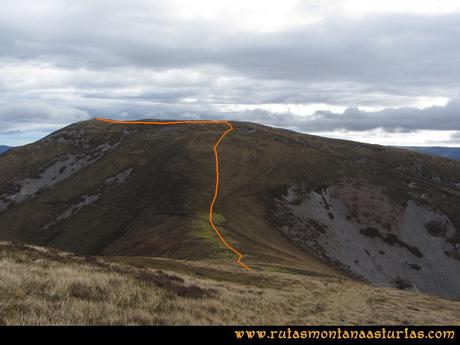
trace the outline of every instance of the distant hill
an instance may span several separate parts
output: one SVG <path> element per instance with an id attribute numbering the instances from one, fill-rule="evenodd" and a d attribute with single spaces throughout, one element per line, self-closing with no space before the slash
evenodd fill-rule
<path id="1" fill-rule="evenodd" d="M 9 150 L 10 148 L 11 150 L 11 147 L 2 145 L 0 145 L 0 154 L 1 154 Z"/>
<path id="2" fill-rule="evenodd" d="M 419 152 L 451 159 L 460 160 L 460 147 L 406 147 L 409 149 Z"/>

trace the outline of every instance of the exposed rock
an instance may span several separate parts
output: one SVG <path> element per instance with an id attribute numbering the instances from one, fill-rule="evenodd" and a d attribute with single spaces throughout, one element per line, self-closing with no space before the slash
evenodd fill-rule
<path id="1" fill-rule="evenodd" d="M 460 298 L 460 264 L 454 257 L 459 251 L 451 242 L 456 231 L 449 219 L 442 213 L 411 201 L 404 207 L 395 205 L 389 198 L 375 187 L 363 184 L 359 189 L 348 184 L 319 189 L 303 196 L 303 203 L 293 202 L 301 198 L 298 186 L 291 186 L 283 199 L 278 201 L 278 211 L 282 210 L 285 224 L 281 229 L 292 240 L 308 250 L 315 252 L 333 262 L 338 262 L 346 269 L 373 283 L 407 288 L 414 286 L 421 291 L 439 294 L 448 297 Z"/>

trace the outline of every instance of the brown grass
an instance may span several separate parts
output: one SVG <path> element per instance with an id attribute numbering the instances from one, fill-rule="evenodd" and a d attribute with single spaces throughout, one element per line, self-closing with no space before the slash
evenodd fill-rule
<path id="1" fill-rule="evenodd" d="M 370 324 L 374 323 L 395 324 L 459 324 L 460 318 L 458 314 L 460 303 L 431 296 L 393 289 L 379 288 L 341 278 L 287 274 L 278 272 L 247 272 L 222 266 L 213 266 L 213 270 L 220 270 L 222 275 L 244 276 L 241 283 L 194 277 L 187 274 L 140 268 L 127 265 L 110 263 L 93 258 L 78 257 L 41 248 L 0 243 L 0 323 L 9 325 L 90 324 L 312 324 Z M 261 280 L 272 281 L 264 289 L 256 285 Z M 211 264 L 187 262 L 189 266 L 203 267 Z"/>

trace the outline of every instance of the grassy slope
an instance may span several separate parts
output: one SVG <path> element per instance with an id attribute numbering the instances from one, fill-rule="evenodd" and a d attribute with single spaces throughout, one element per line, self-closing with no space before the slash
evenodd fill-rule
<path id="1" fill-rule="evenodd" d="M 0 323 L 9 325 L 26 324 L 261 324 L 460 324 L 459 312 L 460 302 L 448 301 L 436 297 L 393 289 L 372 287 L 366 284 L 329 276 L 290 274 L 278 272 L 247 272 L 229 267 L 196 262 L 165 259 L 107 258 L 81 257 L 44 248 L 10 244 L 3 242 L 0 246 Z M 127 260 L 143 269 L 124 263 L 112 263 Z"/>

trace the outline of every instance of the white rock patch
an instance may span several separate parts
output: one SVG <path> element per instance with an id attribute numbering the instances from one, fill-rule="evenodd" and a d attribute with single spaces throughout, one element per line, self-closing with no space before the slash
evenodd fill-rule
<path id="1" fill-rule="evenodd" d="M 97 161 L 103 156 L 105 152 L 116 147 L 119 143 L 112 144 L 106 143 L 99 146 L 89 153 L 75 154 L 68 154 L 59 158 L 46 168 L 36 177 L 30 177 L 24 178 L 16 182 L 15 184 L 19 192 L 10 194 L 4 194 L 0 195 L 0 212 L 4 211 L 13 203 L 18 204 L 26 200 L 34 197 L 40 191 L 47 189 L 60 182 L 68 178 L 85 167 Z"/>

